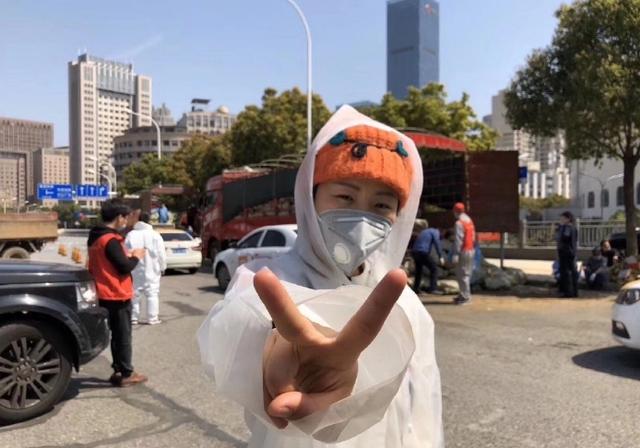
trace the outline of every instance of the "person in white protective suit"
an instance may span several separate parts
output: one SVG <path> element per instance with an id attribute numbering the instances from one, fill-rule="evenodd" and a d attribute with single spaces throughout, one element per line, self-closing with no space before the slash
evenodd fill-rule
<path id="1" fill-rule="evenodd" d="M 214 378 L 218 392 L 242 405 L 251 435 L 249 447 L 303 448 L 310 447 L 371 448 L 415 448 L 444 447 L 440 379 L 435 357 L 433 320 L 407 283 L 406 275 L 399 268 L 410 238 L 422 190 L 422 170 L 420 158 L 412 139 L 363 115 L 349 106 L 342 106 L 319 132 L 299 169 L 294 187 L 298 237 L 292 250 L 278 258 L 241 266 L 235 273 L 224 299 L 215 305 L 197 333 L 204 370 Z"/>
<path id="2" fill-rule="evenodd" d="M 129 249 L 145 248 L 146 252 L 145 256 L 138 264 L 132 273 L 134 292 L 134 297 L 132 307 L 132 324 L 140 322 L 152 325 L 161 323 L 159 316 L 159 301 L 160 281 L 162 274 L 166 268 L 166 251 L 163 239 L 159 233 L 155 231 L 150 224 L 150 214 L 142 211 L 139 215 L 139 221 L 134 224 L 132 230 L 126 235 L 125 244 Z M 140 311 L 142 300 L 146 298 L 147 310 L 147 319 L 140 319 Z"/>

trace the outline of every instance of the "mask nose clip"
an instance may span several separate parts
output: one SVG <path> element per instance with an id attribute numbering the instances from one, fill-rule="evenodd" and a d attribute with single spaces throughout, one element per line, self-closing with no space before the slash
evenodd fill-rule
<path id="1" fill-rule="evenodd" d="M 359 159 L 361 159 L 365 157 L 367 153 L 367 145 L 366 143 L 358 142 L 353 145 L 351 149 L 351 152 L 354 158 Z"/>

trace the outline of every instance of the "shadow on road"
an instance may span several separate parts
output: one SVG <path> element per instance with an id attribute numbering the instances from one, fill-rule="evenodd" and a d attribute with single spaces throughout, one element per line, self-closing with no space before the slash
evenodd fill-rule
<path id="1" fill-rule="evenodd" d="M 614 346 L 591 351 L 574 356 L 572 359 L 575 364 L 581 367 L 616 376 L 631 379 L 640 380 L 640 353 L 622 346 Z"/>
<path id="2" fill-rule="evenodd" d="M 112 386 L 107 379 L 94 377 L 73 377 L 71 380 L 67 389 L 61 400 L 61 402 L 72 399 L 79 395 L 80 392 L 84 390 L 91 389 L 112 388 Z"/>
<path id="3" fill-rule="evenodd" d="M 203 292 L 210 292 L 214 293 L 223 294 L 225 293 L 225 290 L 216 285 L 211 285 L 213 286 L 206 286 L 198 287 L 198 291 L 199 290 Z"/>

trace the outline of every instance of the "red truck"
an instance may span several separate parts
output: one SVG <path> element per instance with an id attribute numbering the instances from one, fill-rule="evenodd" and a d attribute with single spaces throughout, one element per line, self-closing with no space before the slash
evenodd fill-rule
<path id="1" fill-rule="evenodd" d="M 301 157 L 294 157 L 264 162 L 256 166 L 226 170 L 220 175 L 210 178 L 206 185 L 206 194 L 202 208 L 201 236 L 203 243 L 203 256 L 214 259 L 217 252 L 228 248 L 230 243 L 237 241 L 252 230 L 266 225 L 287 224 L 295 223 L 295 215 L 293 194 L 296 174 Z"/>
<path id="2" fill-rule="evenodd" d="M 463 142 L 421 130 L 411 129 L 400 130 L 414 140 L 423 160 L 424 184 L 418 217 L 427 218 L 433 227 L 446 228 L 453 226 L 453 216 L 450 210 L 455 202 L 465 202 L 479 232 L 517 232 L 519 224 L 518 217 L 518 166 L 517 151 L 503 151 L 468 152 Z M 270 160 L 254 166 L 228 170 L 208 180 L 206 187 L 206 195 L 202 210 L 202 226 L 203 256 L 213 259 L 218 251 L 226 249 L 231 242 L 237 241 L 252 230 L 267 225 L 287 224 L 296 223 L 293 197 L 296 173 L 303 155 L 294 155 L 275 160 Z"/>

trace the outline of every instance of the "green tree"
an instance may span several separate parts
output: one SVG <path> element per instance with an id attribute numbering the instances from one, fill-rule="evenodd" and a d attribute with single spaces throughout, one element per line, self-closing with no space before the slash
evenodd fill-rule
<path id="1" fill-rule="evenodd" d="M 640 0 L 579 0 L 561 7 L 556 13 L 559 23 L 550 46 L 534 51 L 523 68 L 517 73 L 505 96 L 508 118 L 514 128 L 521 128 L 539 136 L 553 136 L 559 129 L 565 132 L 567 142 L 566 155 L 573 159 L 593 159 L 614 158 L 622 161 L 624 168 L 624 198 L 628 253 L 635 255 L 638 249 L 635 234 L 636 220 L 634 202 L 634 172 L 640 158 L 640 45 Z"/>
<path id="2" fill-rule="evenodd" d="M 207 179 L 220 173 L 230 165 L 230 154 L 229 145 L 225 136 L 212 136 L 201 134 L 195 134 L 192 138 L 183 143 L 180 149 L 175 153 L 158 160 L 155 154 L 147 154 L 139 161 L 132 164 L 124 170 L 123 177 L 120 188 L 124 193 L 135 193 L 152 187 L 159 184 L 177 184 L 185 186 L 193 192 L 193 196 L 188 200 L 195 200 L 203 193 Z"/>
<path id="3" fill-rule="evenodd" d="M 280 94 L 274 89 L 268 88 L 264 91 L 261 107 L 253 105 L 248 106 L 238 115 L 237 119 L 229 133 L 229 142 L 232 148 L 232 161 L 234 165 L 245 165 L 291 153 L 303 152 L 306 150 L 307 128 L 306 110 L 307 106 L 307 96 L 297 88 L 285 91 Z M 319 95 L 313 95 L 312 106 L 313 122 L 312 131 L 314 136 L 330 117 L 330 112 Z"/>
<path id="4" fill-rule="evenodd" d="M 395 128 L 409 127 L 420 128 L 464 141 L 470 150 L 489 150 L 495 147 L 497 136 L 496 132 L 477 119 L 475 113 L 469 103 L 469 97 L 465 92 L 459 100 L 448 102 L 445 87 L 441 84 L 431 83 L 422 88 L 410 87 L 406 99 L 398 100 L 389 93 L 383 95 L 380 106 L 364 111 L 377 120 Z"/>
<path id="5" fill-rule="evenodd" d="M 231 159 L 229 145 L 226 136 L 211 136 L 200 134 L 196 134 L 189 140 L 183 143 L 182 147 L 168 160 L 166 178 L 165 182 L 182 185 L 192 190 L 195 199 L 203 193 L 208 179 L 213 176 L 220 174 L 224 169 L 229 167 Z"/>
<path id="6" fill-rule="evenodd" d="M 119 190 L 127 194 L 133 194 L 151 187 L 159 183 L 166 182 L 168 175 L 167 167 L 170 156 L 158 160 L 156 154 L 145 154 L 142 159 L 129 165 L 123 172 L 122 180 L 118 186 Z"/>

